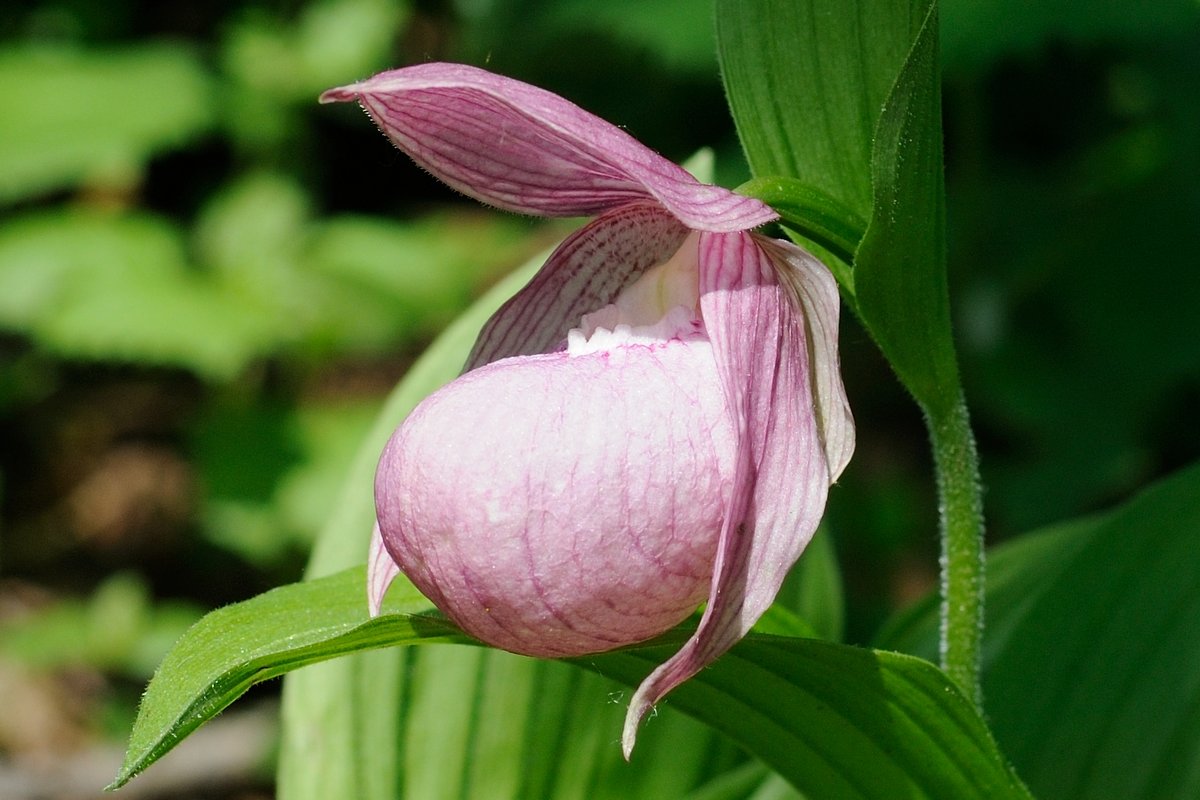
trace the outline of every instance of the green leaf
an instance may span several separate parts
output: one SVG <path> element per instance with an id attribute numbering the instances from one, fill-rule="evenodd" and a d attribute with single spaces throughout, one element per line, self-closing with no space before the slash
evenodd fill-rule
<path id="1" fill-rule="evenodd" d="M 903 383 L 934 418 L 945 417 L 959 400 L 960 391 L 950 318 L 945 266 L 945 199 L 942 148 L 939 70 L 937 60 L 938 29 L 936 7 L 932 6 L 878 121 L 871 164 L 875 200 L 867 230 L 855 258 L 855 283 L 858 312 Z"/>
<path id="2" fill-rule="evenodd" d="M 1110 514 L 1063 524 L 1021 537 L 996 549 L 988 560 L 987 601 L 990 621 L 984 639 L 984 700 L 996 737 L 1021 773 L 1040 796 L 1059 798 L 1129 797 L 1166 800 L 1200 795 L 1200 682 L 1196 668 L 1200 661 L 1200 553 L 1195 544 L 1200 524 L 1200 467 L 1192 467 L 1158 484 Z M 883 645 L 928 655 L 937 648 L 935 598 L 928 599 L 881 635 Z"/>
<path id="3" fill-rule="evenodd" d="M 1016 775 L 1009 770 L 973 706 L 938 668 L 920 659 L 813 640 L 751 635 L 714 665 L 672 692 L 667 702 L 728 735 L 811 797 L 892 798 L 899 796 L 938 798 L 1029 798 Z M 590 661 L 592 667 L 633 685 L 675 650 L 673 643 L 609 654 Z M 642 734 L 643 739 L 653 735 L 652 722 Z"/>
<path id="4" fill-rule="evenodd" d="M 922 22 L 925 6 L 904 0 L 716 0 L 716 19 L 718 53 L 730 106 L 754 176 L 792 178 L 825 195 L 863 219 L 869 218 L 872 207 L 871 171 L 872 139 L 881 109 Z"/>
<path id="5" fill-rule="evenodd" d="M 42 192 L 90 181 L 124 187 L 138 179 L 142 165 L 155 153 L 182 144 L 210 126 L 214 115 L 211 79 L 198 61 L 179 45 L 157 45 L 119 50 L 89 52 L 47 47 L 29 47 L 0 51 L 0 183 L 0 202 L 8 202 Z"/>
<path id="6" fill-rule="evenodd" d="M 678 796 L 706 774 L 731 762 L 732 747 L 713 746 L 711 731 L 666 715 L 662 740 L 638 760 L 671 757 L 672 770 L 665 774 L 605 776 L 620 767 L 616 736 L 624 710 L 610 700 L 613 690 L 609 682 L 561 663 L 541 662 L 487 649 L 436 649 L 417 654 L 399 650 L 409 668 L 401 697 L 399 684 L 379 684 L 368 699 L 402 722 L 406 746 L 396 757 L 406 765 L 403 776 L 377 770 L 358 776 L 359 785 L 370 791 L 414 797 L 458 796 L 620 798 L 632 796 Z M 323 578 L 278 589 L 208 615 L 177 644 L 148 688 L 116 786 L 126 782 L 256 683 L 307 664 L 388 644 L 471 641 L 443 620 L 410 585 L 402 581 L 388 594 L 384 616 L 368 620 L 365 609 L 365 569 L 357 567 Z M 562 737 L 569 737 L 573 747 L 563 750 Z"/>
<path id="7" fill-rule="evenodd" d="M 809 631 L 773 631 L 788 635 L 821 638 L 831 641 L 841 641 L 844 629 L 844 600 L 841 573 L 832 539 L 827 530 L 820 530 L 809 544 L 785 581 L 775 602 L 767 614 L 777 614 L 786 608 L 794 612 L 794 618 L 809 627 Z M 754 629 L 762 631 L 761 624 Z"/>
<path id="8" fill-rule="evenodd" d="M 834 0 L 717 0 L 718 50 L 731 109 L 756 180 L 746 188 L 778 209 L 790 231 L 846 263 L 831 266 L 846 295 L 907 388 L 928 408 L 948 411 L 959 395 L 946 289 L 944 239 L 944 202 L 936 5 L 908 0 L 845 3 Z"/>
<path id="9" fill-rule="evenodd" d="M 807 185 L 796 179 L 776 176 L 767 178 L 756 178 L 738 187 L 738 192 L 763 200 L 780 214 L 782 224 L 793 234 L 815 243 L 838 257 L 829 266 L 840 284 L 852 295 L 854 286 L 853 275 L 847 266 L 853 263 L 854 254 L 862 239 L 866 224 L 856 213 L 824 193 Z"/>
<path id="10" fill-rule="evenodd" d="M 969 703 L 936 667 L 913 657 L 810 640 L 752 634 L 728 655 L 671 694 L 670 704 L 722 731 L 781 773 L 802 791 L 818 797 L 893 798 L 900 795 L 958 799 L 1028 797 L 999 754 L 987 730 Z M 365 568 L 359 567 L 317 580 L 286 586 L 208 615 L 178 642 L 147 689 L 125 763 L 113 786 L 119 786 L 256 683 L 322 659 L 388 645 L 470 641 L 431 609 L 429 603 L 404 582 L 389 594 L 383 616 L 370 620 L 365 609 Z M 692 631 L 684 627 L 637 648 L 576 659 L 578 664 L 634 686 L 678 648 Z M 513 717 L 530 709 L 526 698 L 509 696 L 509 680 L 502 672 L 491 675 L 494 686 L 478 694 L 478 702 L 504 705 L 509 711 L 486 715 L 496 726 L 473 735 L 513 736 Z M 453 724 L 441 731 L 426 728 L 410 747 L 425 741 L 439 755 L 465 752 L 453 738 L 470 730 Z M 445 724 L 454 698 L 426 692 L 413 701 L 436 710 Z M 456 767 L 430 753 L 423 761 L 439 760 L 439 771 L 470 775 L 481 767 L 464 761 Z M 557 741 L 558 732 L 534 725 L 527 734 Z M 643 746 L 657 738 L 657 727 L 652 720 L 643 733 Z M 615 724 L 611 733 L 592 732 L 616 751 Z M 471 662 L 453 661 L 437 669 L 478 669 Z M 461 681 L 441 682 L 446 691 L 457 691 Z M 591 708 L 608 704 L 606 698 L 591 698 Z"/>
<path id="11" fill-rule="evenodd" d="M 751 164 L 758 177 L 782 176 L 776 202 L 786 208 L 811 206 L 805 195 L 833 198 L 822 207 L 835 216 L 838 204 L 870 220 L 853 259 L 853 271 L 834 262 L 833 271 L 844 294 L 901 380 L 924 411 L 931 436 L 938 479 L 946 624 L 942 662 L 954 679 L 976 693 L 982 569 L 982 521 L 977 459 L 956 363 L 945 269 L 945 196 L 942 151 L 937 1 L 848 4 L 814 0 L 790 3 L 763 0 L 747 3 L 718 0 L 718 40 L 731 106 Z M 791 229 L 819 246 L 822 236 L 805 233 L 807 210 Z M 854 220 L 842 219 L 844 231 L 855 230 Z M 828 237 L 817 254 L 830 253 Z M 826 53 L 830 45 L 846 52 Z"/>
<path id="12" fill-rule="evenodd" d="M 465 637 L 448 623 L 427 613 L 431 606 L 415 589 L 402 585 L 389 595 L 387 610 L 403 612 L 368 619 L 364 603 L 365 568 L 360 568 L 319 580 L 281 587 L 251 600 L 213 611 L 188 631 L 163 661 L 145 693 L 123 766 L 111 788 L 116 788 L 163 755 L 197 727 L 220 712 L 255 683 L 335 655 L 393 643 L 425 640 L 464 641 Z"/>

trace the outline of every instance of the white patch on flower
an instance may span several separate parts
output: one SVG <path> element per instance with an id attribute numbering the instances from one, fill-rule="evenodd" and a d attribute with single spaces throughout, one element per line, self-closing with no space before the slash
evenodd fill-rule
<path id="1" fill-rule="evenodd" d="M 708 339 L 698 309 L 699 298 L 697 256 L 698 237 L 693 233 L 687 237 L 682 245 L 670 259 L 648 270 L 636 281 L 622 291 L 613 303 L 583 316 L 578 327 L 568 331 L 567 352 L 571 357 L 600 352 L 612 352 L 621 347 L 632 345 L 654 346 L 674 339 L 687 340 Z"/>
<path id="2" fill-rule="evenodd" d="M 581 321 L 581 327 L 570 330 L 567 337 L 567 354 L 572 357 L 601 352 L 613 352 L 619 348 L 634 345 L 653 346 L 677 339 L 686 341 L 707 339 L 703 325 L 691 309 L 679 305 L 671 309 L 660 320 L 648 325 L 632 325 L 622 322 L 612 322 L 619 316 L 616 306 L 610 305 L 598 311 L 584 316 Z"/>

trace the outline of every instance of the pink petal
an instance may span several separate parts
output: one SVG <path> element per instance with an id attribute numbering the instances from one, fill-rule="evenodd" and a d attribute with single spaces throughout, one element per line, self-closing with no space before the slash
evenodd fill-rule
<path id="1" fill-rule="evenodd" d="M 564 352 L 504 359 L 471 371 L 429 397 L 408 418 L 386 447 L 376 478 L 376 503 L 385 545 L 411 581 L 465 631 L 490 644 L 528 655 L 556 657 L 602 651 L 655 636 L 686 618 L 708 594 L 717 539 L 732 482 L 733 432 L 708 341 L 674 339 L 576 355 Z"/>
<path id="2" fill-rule="evenodd" d="M 702 234 L 699 245 L 701 309 L 711 339 L 726 403 L 734 419 L 737 445 L 733 491 L 724 518 L 707 606 L 696 632 L 675 655 L 650 674 L 633 695 L 621 742 L 627 758 L 632 750 L 641 718 L 660 698 L 720 656 L 745 635 L 773 601 L 788 571 L 798 558 L 818 526 L 832 476 L 818 424 L 812 380 L 812 348 L 828 345 L 809 340 L 809 326 L 800 314 L 790 287 L 779 283 L 775 259 L 781 253 L 750 234 Z M 808 323 L 818 330 L 836 331 L 836 317 Z M 821 305 L 813 307 L 827 314 L 829 309 Z"/>
<path id="3" fill-rule="evenodd" d="M 827 267 L 804 249 L 787 241 L 755 235 L 760 247 L 774 260 L 781 283 L 793 294 L 793 303 L 806 330 L 818 426 L 832 480 L 836 481 L 851 458 L 855 445 L 855 430 L 852 414 L 842 381 L 838 352 L 838 332 L 840 309 L 840 298 L 836 283 Z"/>
<path id="4" fill-rule="evenodd" d="M 417 162 L 447 184 L 483 202 L 520 213 L 551 216 L 590 216 L 636 200 L 653 199 L 692 229 L 722 232 L 746 230 L 778 218 L 767 205 L 718 187 L 701 184 L 681 168 L 648 149 L 624 131 L 545 90 L 466 65 L 431 63 L 381 73 L 365 81 L 329 90 L 320 97 L 322 102 L 358 100 L 390 139 Z"/>
<path id="5" fill-rule="evenodd" d="M 400 569 L 386 550 L 378 522 L 375 522 L 370 541 L 368 567 L 368 607 L 370 616 L 374 617 L 380 614 L 383 600 L 390 585 L 400 573 Z"/>
<path id="6" fill-rule="evenodd" d="M 585 314 L 611 303 L 621 290 L 633 282 L 646 270 L 669 259 L 680 246 L 689 231 L 675 218 L 653 203 L 640 202 L 622 206 L 596 219 L 567 238 L 555 251 L 530 282 L 493 315 L 481 332 L 466 365 L 467 370 L 505 357 L 548 352 L 557 348 Z"/>

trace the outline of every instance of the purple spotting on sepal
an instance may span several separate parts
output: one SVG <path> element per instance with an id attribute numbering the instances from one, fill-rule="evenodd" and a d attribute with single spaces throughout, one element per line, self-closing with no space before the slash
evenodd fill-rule
<path id="1" fill-rule="evenodd" d="M 837 365 L 838 294 L 829 271 L 802 248 L 750 232 L 778 216 L 760 201 L 699 182 L 613 125 L 544 90 L 464 65 L 428 64 L 389 72 L 323 94 L 322 101 L 358 100 L 392 141 L 442 181 L 479 200 L 511 211 L 548 216 L 599 215 L 560 245 L 529 284 L 494 315 L 479 336 L 463 375 L 422 402 L 392 437 L 381 459 L 375 486 L 378 523 L 371 547 L 368 590 L 373 614 L 398 570 L 469 634 L 498 647 L 535 656 L 576 656 L 643 641 L 674 626 L 707 600 L 698 628 L 679 651 L 644 680 L 631 701 L 621 746 L 628 758 L 640 720 L 655 702 L 732 647 L 767 609 L 820 522 L 828 490 L 854 451 L 854 428 Z"/>

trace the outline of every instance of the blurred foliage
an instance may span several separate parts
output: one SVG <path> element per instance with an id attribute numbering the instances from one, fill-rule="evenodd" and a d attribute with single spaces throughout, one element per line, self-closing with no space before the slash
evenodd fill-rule
<path id="1" fill-rule="evenodd" d="M 21 663 L 46 669 L 80 664 L 116 670 L 132 679 L 145 680 L 152 675 L 164 652 L 201 614 L 195 605 L 176 602 L 154 603 L 143 580 L 130 573 L 118 573 L 104 580 L 87 600 L 68 599 L 23 616 L 0 630 L 0 652 Z"/>
<path id="2" fill-rule="evenodd" d="M 708 0 L 590 3 L 579 0 L 236 0 L 207 4 L 15 0 L 0 15 L 0 490 L 0 662 L 53 672 L 83 663 L 118 693 L 158 657 L 185 616 L 297 577 L 310 541 L 336 499 L 335 486 L 384 396 L 429 338 L 501 275 L 554 240 L 561 228 L 478 212 L 389 149 L 353 109 L 316 106 L 319 91 L 390 66 L 433 59 L 460 59 L 541 84 L 620 124 L 672 159 L 713 146 L 719 183 L 736 186 L 747 176 L 718 81 Z M 1200 7 L 1193 0 L 1069 2 L 943 0 L 950 279 L 964 375 L 980 441 L 989 520 L 996 539 L 1105 506 L 1200 455 L 1200 268 L 1200 104 Z M 828 526 L 844 569 L 847 637 L 865 642 L 886 612 L 927 590 L 935 574 L 933 495 L 921 421 L 863 333 L 848 319 L 842 357 L 861 437 L 858 455 L 834 492 Z"/>
<path id="3" fill-rule="evenodd" d="M 32 44 L 7 48 L 0 55 L 0 154 L 0 201 L 10 202 L 51 190 L 91 183 L 119 187 L 136 181 L 149 156 L 185 144 L 213 124 L 212 80 L 199 61 L 182 50 L 158 44 L 104 52 Z"/>

